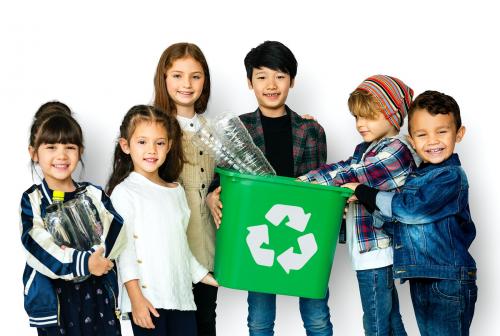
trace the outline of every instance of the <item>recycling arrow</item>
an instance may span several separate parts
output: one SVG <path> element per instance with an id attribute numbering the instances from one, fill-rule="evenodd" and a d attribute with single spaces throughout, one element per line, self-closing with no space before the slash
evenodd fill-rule
<path id="1" fill-rule="evenodd" d="M 254 259 L 257 264 L 263 266 L 272 266 L 274 262 L 274 257 L 275 253 L 273 250 L 261 248 L 262 243 L 269 244 L 268 226 L 264 224 L 263 225 L 253 226 L 247 228 L 249 232 L 246 239 L 247 244 Z"/>
<path id="2" fill-rule="evenodd" d="M 287 274 L 289 274 L 291 270 L 300 270 L 310 259 L 318 250 L 314 235 L 311 233 L 298 237 L 298 242 L 300 249 L 301 253 L 293 253 L 293 247 L 291 247 L 277 257 L 277 260 L 281 265 Z"/>
<path id="3" fill-rule="evenodd" d="M 285 217 L 290 218 L 286 225 L 300 232 L 304 231 L 310 218 L 311 214 L 305 214 L 302 208 L 297 206 L 286 205 L 280 204 L 276 204 L 269 210 L 265 216 L 266 219 L 274 225 L 277 226 L 282 222 Z"/>

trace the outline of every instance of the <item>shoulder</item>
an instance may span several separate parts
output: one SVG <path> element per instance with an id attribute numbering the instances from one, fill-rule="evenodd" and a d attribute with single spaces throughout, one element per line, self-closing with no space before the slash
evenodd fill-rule
<path id="1" fill-rule="evenodd" d="M 255 112 L 251 112 L 239 115 L 240 120 L 245 124 L 248 124 L 255 123 L 258 117 L 258 111 L 253 111 Z"/>
<path id="2" fill-rule="evenodd" d="M 290 109 L 287 110 L 291 113 L 291 117 L 292 127 L 300 128 L 307 132 L 315 134 L 324 134 L 324 130 L 322 126 L 320 125 L 318 121 L 311 119 L 306 119 L 302 118 L 302 116 Z"/>
<path id="3" fill-rule="evenodd" d="M 21 207 L 31 207 L 31 202 L 36 202 L 41 203 L 41 200 L 43 196 L 41 191 L 40 190 L 38 185 L 34 184 L 33 185 L 23 192 L 21 200 Z"/>

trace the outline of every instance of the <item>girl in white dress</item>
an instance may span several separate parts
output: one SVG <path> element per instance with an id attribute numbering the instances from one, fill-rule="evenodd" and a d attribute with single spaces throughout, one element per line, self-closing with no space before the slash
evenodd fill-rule
<path id="1" fill-rule="evenodd" d="M 126 290 L 122 292 L 121 309 L 131 317 L 134 335 L 196 335 L 195 305 L 192 292 L 192 283 L 202 282 L 214 286 L 218 285 L 214 278 L 193 256 L 188 245 L 186 233 L 190 212 L 182 186 L 175 182 L 178 178 L 183 166 L 184 159 L 181 144 L 181 130 L 175 118 L 152 106 L 139 105 L 131 108 L 125 116 L 120 127 L 120 136 L 115 150 L 113 169 L 108 185 L 108 191 L 115 207 L 124 220 L 128 241 L 128 245 L 118 260 L 118 268 L 121 282 Z"/>

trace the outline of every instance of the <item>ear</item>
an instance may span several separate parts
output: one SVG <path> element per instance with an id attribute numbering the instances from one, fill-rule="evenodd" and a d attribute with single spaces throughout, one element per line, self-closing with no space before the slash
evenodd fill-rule
<path id="1" fill-rule="evenodd" d="M 35 147 L 29 146 L 28 151 L 29 149 L 29 154 L 30 156 L 32 161 L 36 163 L 38 162 L 38 156 L 34 148 Z"/>
<path id="2" fill-rule="evenodd" d="M 130 154 L 130 148 L 127 140 L 123 138 L 119 138 L 119 144 L 122 151 L 126 154 Z"/>
<path id="3" fill-rule="evenodd" d="M 463 126 L 461 126 L 458 130 L 456 135 L 456 139 L 455 142 L 458 143 L 462 140 L 465 134 L 466 130 L 467 129 Z"/>
<path id="4" fill-rule="evenodd" d="M 173 141 L 172 139 L 169 139 L 167 143 L 167 153 L 170 151 Z"/>
<path id="5" fill-rule="evenodd" d="M 412 148 L 416 150 L 415 142 L 414 141 L 412 137 L 410 136 L 412 135 L 406 135 L 406 138 L 412 147 Z"/>
<path id="6" fill-rule="evenodd" d="M 291 79 L 290 82 L 290 88 L 293 88 L 294 86 L 294 81 L 295 83 L 294 79 Z"/>
<path id="7" fill-rule="evenodd" d="M 247 78 L 247 82 L 248 86 L 249 89 L 253 90 L 253 86 L 251 80 Z"/>

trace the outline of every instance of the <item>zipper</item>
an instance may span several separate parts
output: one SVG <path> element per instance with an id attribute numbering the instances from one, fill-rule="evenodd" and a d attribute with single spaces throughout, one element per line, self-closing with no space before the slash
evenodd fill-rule
<path id="1" fill-rule="evenodd" d="M 57 304 L 57 324 L 60 325 L 60 303 L 59 298 L 56 292 Z"/>
<path id="2" fill-rule="evenodd" d="M 115 314 L 117 319 L 120 320 L 121 312 L 118 306 L 118 301 L 114 291 L 113 290 L 112 286 L 107 283 L 107 281 L 105 281 L 105 285 L 111 293 L 113 297 L 114 303 Z M 111 271 L 115 273 L 116 276 L 116 273 L 113 268 Z"/>

